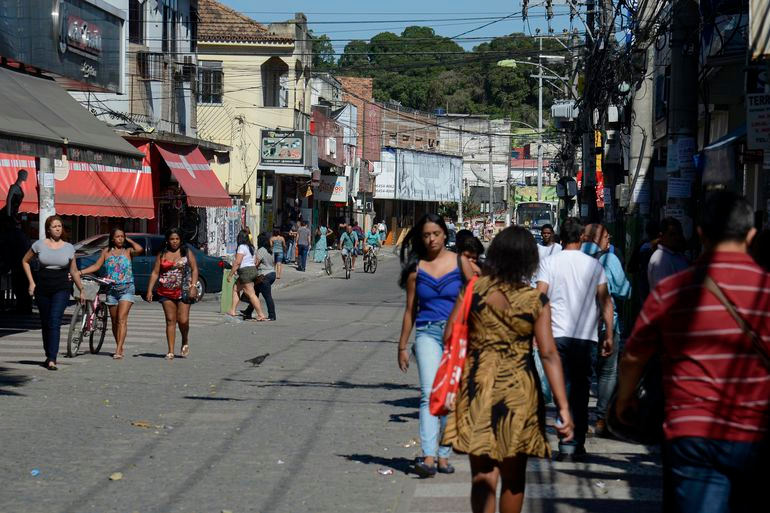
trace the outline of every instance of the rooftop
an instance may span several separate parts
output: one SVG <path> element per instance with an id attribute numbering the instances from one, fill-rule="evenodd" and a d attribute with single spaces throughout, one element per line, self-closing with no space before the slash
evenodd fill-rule
<path id="1" fill-rule="evenodd" d="M 200 20 L 198 34 L 199 41 L 204 42 L 271 43 L 294 43 L 293 38 L 271 33 L 266 26 L 239 12 L 214 0 L 199 0 L 198 12 Z"/>

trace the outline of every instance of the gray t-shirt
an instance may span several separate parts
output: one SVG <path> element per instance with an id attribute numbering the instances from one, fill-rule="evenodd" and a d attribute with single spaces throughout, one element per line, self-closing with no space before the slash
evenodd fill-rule
<path id="1" fill-rule="evenodd" d="M 271 273 L 275 272 L 273 264 L 273 258 L 266 248 L 261 247 L 257 250 L 256 257 L 259 259 L 258 272 L 259 275 L 267 275 Z"/>
<path id="2" fill-rule="evenodd" d="M 68 269 L 71 261 L 74 257 L 74 248 L 72 244 L 66 243 L 58 249 L 52 249 L 42 240 L 37 240 L 32 246 L 33 252 L 37 254 L 41 268 L 54 269 Z"/>
<path id="3" fill-rule="evenodd" d="M 303 226 L 298 229 L 298 245 L 310 246 L 311 241 L 311 231 L 307 226 Z"/>

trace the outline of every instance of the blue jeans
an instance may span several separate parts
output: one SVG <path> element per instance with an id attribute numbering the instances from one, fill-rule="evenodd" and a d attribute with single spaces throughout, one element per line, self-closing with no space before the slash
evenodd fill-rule
<path id="1" fill-rule="evenodd" d="M 609 402 L 617 384 L 618 368 L 618 357 L 620 350 L 620 337 L 619 332 L 615 331 L 614 338 L 613 353 L 607 357 L 602 357 L 600 348 L 605 336 L 605 332 L 601 331 L 599 336 L 600 340 L 592 345 L 592 359 L 597 378 L 597 394 L 596 415 L 600 420 L 605 418 Z"/>
<path id="2" fill-rule="evenodd" d="M 694 437 L 684 437 L 666 441 L 663 447 L 664 495 L 664 513 L 737 513 L 759 511 L 767 507 L 764 488 L 770 480 L 770 468 L 767 463 L 770 456 L 770 443 L 733 442 Z"/>
<path id="3" fill-rule="evenodd" d="M 572 442 L 559 443 L 559 450 L 566 453 L 573 452 L 575 447 L 584 447 L 586 433 L 588 425 L 588 406 L 592 372 L 592 353 L 593 347 L 596 343 L 590 340 L 577 339 L 566 337 L 559 337 L 555 339 L 562 365 L 568 401 L 574 424 L 574 438 Z"/>
<path id="4" fill-rule="evenodd" d="M 298 269 L 305 272 L 306 267 L 308 251 L 310 246 L 304 245 L 298 245 L 299 258 Z"/>
<path id="5" fill-rule="evenodd" d="M 51 361 L 56 362 L 59 350 L 61 323 L 64 311 L 67 305 L 70 295 L 70 290 L 57 291 L 49 294 L 36 291 L 35 296 L 41 321 L 43 343 L 46 359 Z"/>
<path id="6" fill-rule="evenodd" d="M 287 248 L 284 257 L 284 263 L 290 263 L 294 261 L 295 253 L 295 248 L 294 244 L 295 244 L 293 240 L 289 241 L 287 241 Z"/>
<path id="7" fill-rule="evenodd" d="M 443 335 L 446 321 L 432 322 L 417 328 L 413 350 L 417 362 L 420 385 L 419 427 L 421 447 L 425 457 L 431 457 L 448 458 L 451 453 L 451 446 L 438 446 L 446 424 L 446 416 L 438 417 L 431 414 L 429 409 L 430 395 L 433 383 L 443 352 Z"/>

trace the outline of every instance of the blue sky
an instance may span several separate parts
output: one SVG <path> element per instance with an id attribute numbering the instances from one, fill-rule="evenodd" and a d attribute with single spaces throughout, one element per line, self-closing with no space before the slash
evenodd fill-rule
<path id="1" fill-rule="evenodd" d="M 326 34 L 332 39 L 336 50 L 340 53 L 349 39 L 367 39 L 385 30 L 399 34 L 408 25 L 432 26 L 439 35 L 453 37 L 470 30 L 456 41 L 468 49 L 493 37 L 518 32 L 535 34 L 539 27 L 544 35 L 548 29 L 543 0 L 530 0 L 528 24 L 523 21 L 521 15 L 521 0 L 487 0 L 475 3 L 453 0 L 389 0 L 385 2 L 363 2 L 359 0 L 284 0 L 270 3 L 251 0 L 218 0 L 223 3 L 262 23 L 292 19 L 294 12 L 303 12 L 307 15 L 311 29 L 317 34 Z M 562 1 L 555 0 L 552 28 L 560 34 L 564 28 L 569 28 L 569 11 Z M 512 17 L 496 22 L 496 20 L 515 13 Z M 495 22 L 486 27 L 478 28 L 491 22 Z M 583 25 L 575 25 L 582 30 Z"/>

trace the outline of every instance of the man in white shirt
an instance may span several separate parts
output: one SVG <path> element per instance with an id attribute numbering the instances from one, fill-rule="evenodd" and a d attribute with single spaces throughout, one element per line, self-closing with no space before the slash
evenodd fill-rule
<path id="1" fill-rule="evenodd" d="M 542 244 L 538 244 L 538 252 L 540 261 L 548 257 L 556 254 L 562 251 L 562 247 L 560 243 L 555 242 L 554 231 L 552 224 L 546 224 L 541 227 Z"/>
<path id="2" fill-rule="evenodd" d="M 536 280 L 538 290 L 550 297 L 553 333 L 561 358 L 571 411 L 575 425 L 575 436 L 573 442 L 559 443 L 559 459 L 575 458 L 585 454 L 585 437 L 588 426 L 588 406 L 590 385 L 592 373 L 592 345 L 598 342 L 598 330 L 600 314 L 607 327 L 604 339 L 601 343 L 601 356 L 612 355 L 614 338 L 613 307 L 604 270 L 598 260 L 580 251 L 583 227 L 576 218 L 568 218 L 562 226 L 560 233 L 564 250 L 541 261 Z"/>
<path id="3" fill-rule="evenodd" d="M 689 267 L 688 259 L 680 252 L 684 249 L 685 239 L 681 223 L 675 218 L 669 217 L 663 219 L 660 224 L 660 233 L 656 249 L 650 258 L 647 269 L 647 274 L 650 290 L 654 289 L 658 282 L 669 276 L 685 270 Z"/>

